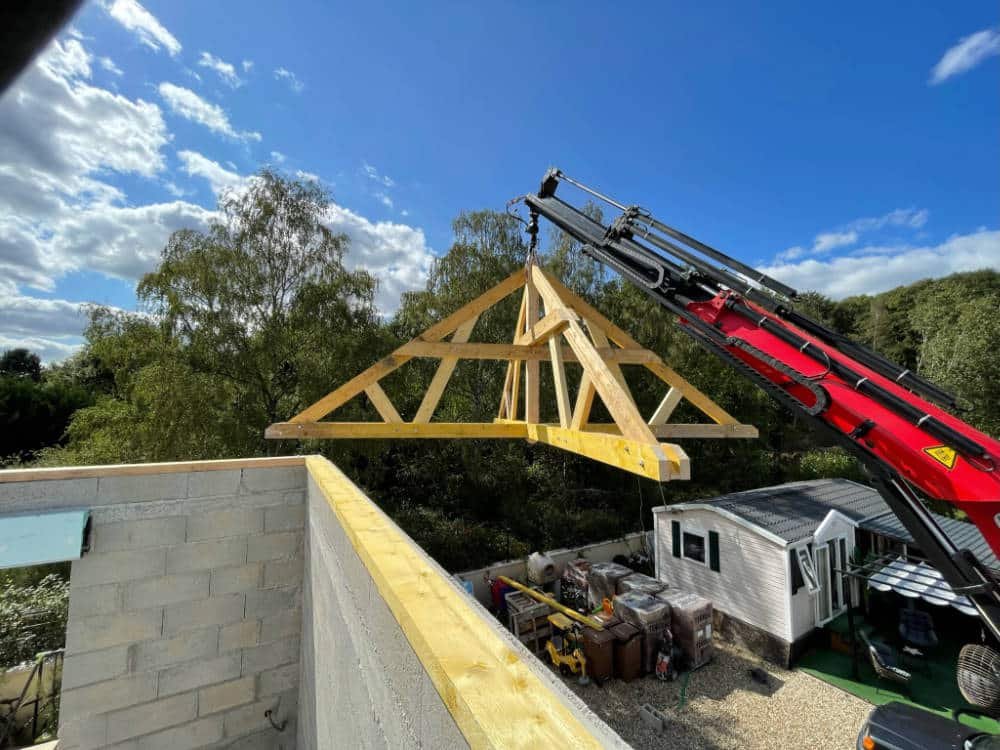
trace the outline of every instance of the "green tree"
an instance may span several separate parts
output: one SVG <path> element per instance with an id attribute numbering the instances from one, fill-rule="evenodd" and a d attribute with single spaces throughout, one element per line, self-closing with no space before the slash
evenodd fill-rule
<path id="1" fill-rule="evenodd" d="M 945 290 L 938 296 L 936 304 L 928 305 L 915 312 L 914 318 L 923 340 L 920 355 L 921 374 L 959 396 L 972 409 L 962 418 L 992 435 L 1000 435 L 1000 362 L 995 354 L 1000 350 L 1000 306 L 1000 291 L 958 302 L 953 300 L 953 290 Z M 946 299 L 956 303 L 947 305 Z"/>
<path id="2" fill-rule="evenodd" d="M 218 218 L 204 233 L 186 229 L 173 233 L 163 251 L 160 266 L 141 280 L 137 291 L 146 315 L 123 314 L 101 309 L 93 310 L 87 334 L 86 358 L 97 373 L 111 373 L 106 398 L 77 414 L 69 430 L 69 458 L 80 461 L 188 459 L 267 454 L 296 447 L 263 439 L 265 426 L 290 416 L 328 391 L 335 376 L 354 372 L 366 365 L 382 332 L 373 301 L 377 282 L 368 272 L 348 270 L 344 262 L 348 239 L 334 233 L 323 223 L 330 197 L 315 181 L 295 182 L 266 170 L 252 179 L 248 188 L 221 198 Z"/>
<path id="3" fill-rule="evenodd" d="M 52 377 L 49 371 L 43 370 L 38 356 L 25 348 L 7 350 L 0 358 L 0 464 L 32 461 L 42 449 L 61 443 L 68 422 L 76 410 L 92 403 L 93 399 L 89 391 L 71 380 Z"/>
<path id="4" fill-rule="evenodd" d="M 42 369 L 40 359 L 38 355 L 25 348 L 6 349 L 0 357 L 0 377 L 18 377 L 27 378 L 36 382 L 40 380 Z"/>
<path id="5" fill-rule="evenodd" d="M 345 267 L 346 239 L 330 233 L 322 221 L 329 197 L 313 183 L 296 183 L 263 171 L 248 190 L 222 199 L 219 220 L 205 232 L 181 231 L 170 239 L 158 268 L 140 283 L 143 316 L 93 308 L 83 351 L 62 366 L 43 372 L 43 383 L 75 384 L 96 393 L 96 402 L 77 412 L 67 430 L 69 448 L 48 455 L 54 461 L 112 462 L 261 455 L 281 450 L 320 451 L 336 462 L 447 568 L 468 568 L 529 550 L 579 544 L 650 527 L 649 507 L 797 479 L 833 476 L 861 477 L 856 460 L 788 414 L 746 379 L 697 345 L 666 311 L 586 257 L 576 243 L 555 231 L 538 261 L 740 420 L 758 426 L 760 440 L 684 440 L 693 468 L 692 481 L 661 486 L 552 447 L 513 440 L 268 442 L 261 435 L 269 422 L 283 421 L 523 266 L 528 250 L 522 225 L 506 214 L 489 211 L 463 212 L 455 221 L 452 247 L 435 261 L 424 289 L 405 294 L 395 316 L 380 319 L 373 306 L 376 279 Z M 957 392 L 973 406 L 969 420 L 996 431 L 1000 402 L 996 362 L 1000 274 L 979 271 L 840 301 L 805 292 L 797 308 Z M 503 363 L 463 360 L 455 370 L 433 417 L 439 421 L 490 421 L 496 414 L 505 374 Z M 417 358 L 382 381 L 403 418 L 413 418 L 438 362 Z M 487 342 L 510 342 L 520 301 L 513 295 L 478 319 L 472 339 Z M 667 387 L 639 366 L 625 370 L 640 412 L 651 414 Z M 541 363 L 542 421 L 556 420 L 551 370 Z M 367 400 L 358 397 L 336 411 L 338 420 L 378 419 Z M 675 421 L 703 421 L 689 404 L 679 406 Z M 566 363 L 572 392 L 580 374 L 579 364 Z M 607 421 L 608 415 L 598 402 L 592 420 Z"/>

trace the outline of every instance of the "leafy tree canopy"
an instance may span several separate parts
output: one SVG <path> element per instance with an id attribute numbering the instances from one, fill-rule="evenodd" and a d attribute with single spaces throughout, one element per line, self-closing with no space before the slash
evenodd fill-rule
<path id="1" fill-rule="evenodd" d="M 25 348 L 6 349 L 0 357 L 0 377 L 25 377 L 37 382 L 41 379 L 42 366 L 39 356 Z"/>
<path id="2" fill-rule="evenodd" d="M 524 265 L 527 248 L 520 223 L 502 212 L 470 211 L 455 218 L 453 245 L 435 261 L 424 289 L 405 294 L 394 317 L 381 317 L 373 306 L 377 279 L 347 265 L 348 239 L 331 232 L 324 221 L 329 197 L 320 186 L 262 171 L 245 190 L 222 198 L 217 219 L 204 233 L 184 229 L 170 237 L 157 269 L 143 278 L 138 288 L 143 314 L 93 308 L 83 350 L 60 367 L 43 370 L 40 383 L 19 377 L 2 379 L 12 393 L 29 385 L 76 387 L 91 398 L 76 411 L 66 431 L 67 447 L 51 449 L 42 460 L 51 463 L 92 463 L 220 458 L 296 451 L 322 452 L 337 463 L 444 565 L 458 570 L 530 550 L 583 543 L 650 526 L 650 506 L 792 480 L 836 476 L 864 479 L 857 462 L 778 408 L 767 396 L 694 343 L 640 291 L 603 271 L 563 234 L 553 233 L 539 261 L 742 421 L 758 426 L 759 441 L 686 441 L 694 470 L 693 481 L 663 487 L 554 448 L 517 441 L 264 441 L 264 427 L 286 419 Z M 970 407 L 964 418 L 994 435 L 1000 427 L 1000 324 L 1000 273 L 984 271 L 914 284 L 877 295 L 834 301 L 813 292 L 802 295 L 798 308 L 953 391 Z M 456 369 L 433 418 L 452 421 L 488 421 L 494 417 L 505 374 L 502 363 L 463 360 Z M 414 415 L 437 362 L 416 359 L 382 381 L 404 419 Z M 509 342 L 519 306 L 516 295 L 480 317 L 472 336 L 486 342 Z M 663 395 L 663 385 L 636 367 L 628 380 L 641 411 L 650 414 Z M 357 398 L 337 411 L 338 420 L 378 418 L 366 400 Z M 547 364 L 542 364 L 543 405 L 554 404 Z M 578 364 L 566 364 L 572 383 L 580 373 Z M 683 404 L 677 419 L 697 417 Z M 596 405 L 595 420 L 608 416 Z"/>

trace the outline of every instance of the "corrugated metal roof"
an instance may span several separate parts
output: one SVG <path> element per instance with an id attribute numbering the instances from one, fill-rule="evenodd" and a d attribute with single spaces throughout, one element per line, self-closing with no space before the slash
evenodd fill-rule
<path id="1" fill-rule="evenodd" d="M 831 509 L 836 509 L 854 521 L 888 512 L 888 507 L 879 494 L 872 488 L 844 479 L 823 479 L 791 483 L 730 494 L 697 503 L 712 506 L 728 511 L 759 527 L 767 530 L 788 542 L 794 542 L 812 535 Z"/>
<path id="2" fill-rule="evenodd" d="M 935 518 L 942 529 L 959 549 L 967 548 L 985 565 L 994 569 L 1000 569 L 1000 562 L 979 530 L 974 524 L 934 514 Z M 893 513 L 888 513 L 868 519 L 859 524 L 860 528 L 909 544 L 914 543 L 913 537 Z"/>

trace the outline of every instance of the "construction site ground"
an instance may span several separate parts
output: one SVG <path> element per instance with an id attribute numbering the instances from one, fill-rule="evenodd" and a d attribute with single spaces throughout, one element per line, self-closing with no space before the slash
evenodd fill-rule
<path id="1" fill-rule="evenodd" d="M 873 705 L 799 671 L 781 669 L 729 644 L 716 641 L 713 661 L 691 674 L 687 687 L 685 705 L 678 711 L 682 681 L 666 682 L 648 676 L 628 682 L 614 679 L 599 687 L 593 684 L 580 686 L 575 678 L 565 678 L 565 682 L 628 743 L 638 750 L 669 747 L 680 750 L 713 749 L 772 750 L 776 747 L 805 747 L 836 750 L 855 746 L 857 735 Z M 639 707 L 647 702 L 670 717 L 665 732 L 656 732 L 640 719 Z M 769 687 L 756 682 L 749 672 L 757 666 L 768 673 Z"/>

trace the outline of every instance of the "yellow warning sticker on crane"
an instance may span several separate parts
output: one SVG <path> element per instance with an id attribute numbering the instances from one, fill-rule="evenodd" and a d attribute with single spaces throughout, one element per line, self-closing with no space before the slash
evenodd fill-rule
<path id="1" fill-rule="evenodd" d="M 953 468 L 957 459 L 957 454 L 955 450 L 945 445 L 937 445 L 923 449 L 925 453 L 938 462 L 943 465 L 949 470 Z"/>

